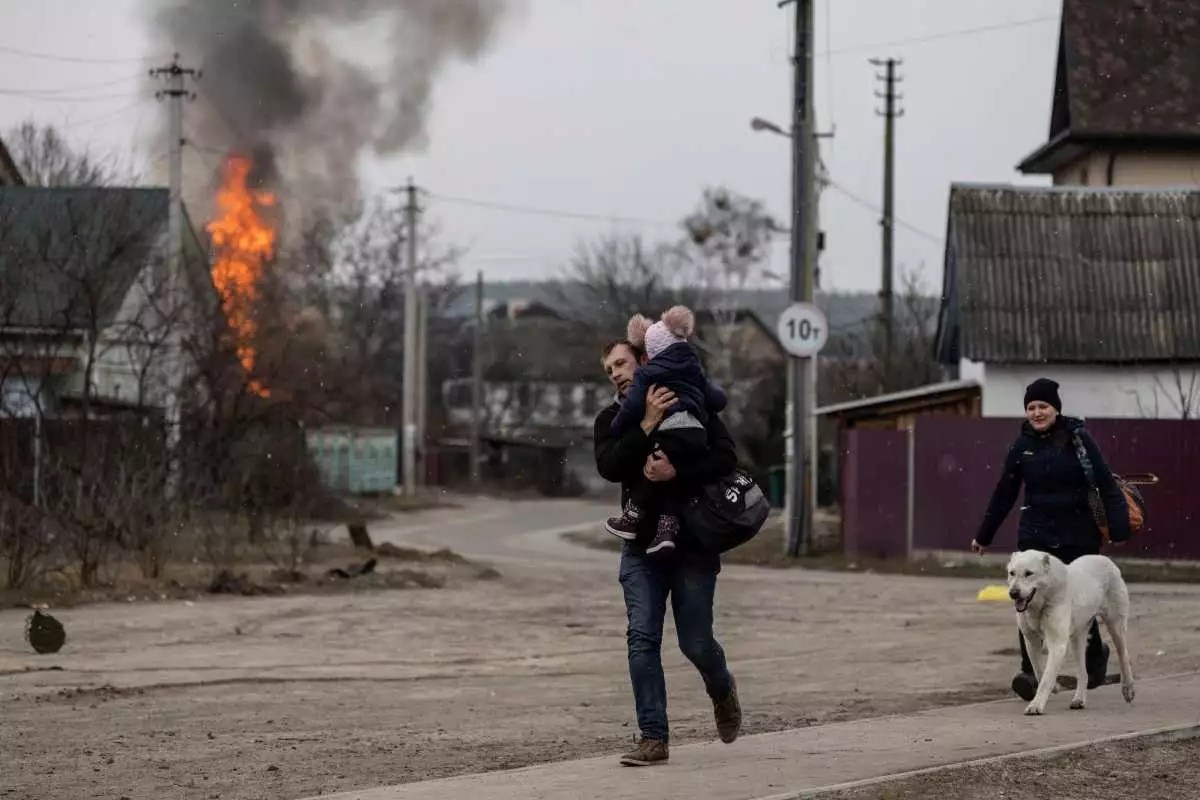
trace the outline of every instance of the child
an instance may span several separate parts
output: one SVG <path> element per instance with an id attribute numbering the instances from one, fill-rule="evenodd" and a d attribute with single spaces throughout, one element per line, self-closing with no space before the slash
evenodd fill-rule
<path id="1" fill-rule="evenodd" d="M 723 411 L 727 402 L 724 392 L 707 379 L 696 348 L 687 341 L 694 329 L 694 314 L 684 306 L 675 306 L 665 312 L 660 320 L 652 324 L 644 316 L 636 315 L 628 323 L 628 338 L 634 345 L 643 345 L 649 361 L 638 369 L 612 424 L 612 431 L 618 435 L 641 423 L 645 412 L 647 393 L 651 386 L 670 389 L 678 400 L 652 433 L 654 450 L 660 451 L 676 466 L 700 456 L 707 448 L 707 414 Z M 629 500 L 621 516 L 607 519 L 606 529 L 614 535 L 628 541 L 636 539 L 641 522 L 657 509 L 658 515 L 654 538 L 645 550 L 648 555 L 675 549 L 684 499 L 671 483 L 655 483 L 643 477 L 630 493 Z"/>

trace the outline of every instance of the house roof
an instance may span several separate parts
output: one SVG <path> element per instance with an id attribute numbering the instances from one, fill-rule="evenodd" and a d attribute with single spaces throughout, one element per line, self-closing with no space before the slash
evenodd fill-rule
<path id="1" fill-rule="evenodd" d="M 76 188 L 0 187 L 0 327 L 93 330 L 110 324 L 141 270 L 150 263 L 166 232 L 168 212 L 168 191 L 160 188 Z M 199 247 L 193 236 L 186 249 L 194 251 Z"/>
<path id="2" fill-rule="evenodd" d="M 9 185 L 24 185 L 24 179 L 2 139 L 0 139 L 0 186 Z"/>
<path id="3" fill-rule="evenodd" d="M 1024 159 L 1017 168 L 1026 173 L 1048 173 L 1080 155 L 1087 144 L 1123 142 L 1143 147 L 1149 144 L 1200 144 L 1200 0 L 1064 0 L 1048 143 Z"/>
<path id="4" fill-rule="evenodd" d="M 826 406 L 815 409 L 814 414 L 818 416 L 851 417 L 870 416 L 882 413 L 900 413 L 928 408 L 948 399 L 978 394 L 981 388 L 979 383 L 973 380 L 961 380 L 927 385 L 908 390 Z"/>
<path id="5" fill-rule="evenodd" d="M 983 362 L 1026 363 L 1125 363 L 1200 360 L 1200 190 L 1139 191 L 1116 189 L 952 185 L 951 189 L 942 304 L 936 341 L 941 362 L 955 365 L 961 357 Z"/>

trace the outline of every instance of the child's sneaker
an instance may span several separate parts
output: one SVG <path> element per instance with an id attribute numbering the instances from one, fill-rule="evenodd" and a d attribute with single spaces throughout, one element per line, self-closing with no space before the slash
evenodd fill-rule
<path id="1" fill-rule="evenodd" d="M 679 529 L 679 519 L 669 515 L 660 515 L 657 525 L 655 536 L 645 551 L 648 555 L 671 552 L 676 548 L 676 539 Z"/>
<path id="2" fill-rule="evenodd" d="M 626 541 L 632 541 L 637 538 L 638 528 L 642 514 L 641 510 L 632 503 L 628 503 L 620 517 L 609 518 L 606 522 L 606 530 L 613 535 Z"/>

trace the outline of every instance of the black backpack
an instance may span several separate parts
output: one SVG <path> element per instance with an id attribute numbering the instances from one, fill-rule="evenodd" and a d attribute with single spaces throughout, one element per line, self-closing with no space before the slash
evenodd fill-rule
<path id="1" fill-rule="evenodd" d="M 728 476 L 705 486 L 700 494 L 688 503 L 683 514 L 683 528 L 703 549 L 718 553 L 723 553 L 750 540 L 761 530 L 770 512 L 770 504 L 764 492 L 751 477 L 741 470 L 736 470 Z"/>

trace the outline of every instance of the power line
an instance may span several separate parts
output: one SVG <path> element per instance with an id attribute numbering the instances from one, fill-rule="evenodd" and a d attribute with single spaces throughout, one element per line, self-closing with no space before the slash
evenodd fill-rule
<path id="1" fill-rule="evenodd" d="M 246 143 L 253 141 L 251 137 L 245 136 L 240 126 L 236 125 L 212 99 L 200 92 L 199 96 L 214 113 L 228 131 L 229 135 L 239 142 Z"/>
<path id="2" fill-rule="evenodd" d="M 220 148 L 216 148 L 205 144 L 192 135 L 190 129 L 184 128 L 185 138 L 185 144 L 194 150 L 223 158 L 228 156 L 229 152 Z"/>
<path id="3" fill-rule="evenodd" d="M 828 185 L 835 189 L 860 206 L 879 214 L 883 213 L 881 208 L 857 195 L 835 181 L 829 180 Z M 944 238 L 930 233 L 898 218 L 893 217 L 894 224 L 898 227 L 904 228 L 917 235 L 939 245 L 944 243 Z"/>
<path id="4" fill-rule="evenodd" d="M 1030 26 L 1051 21 L 1058 21 L 1058 15 L 1047 15 L 1027 19 L 949 31 L 870 44 L 859 45 L 827 51 L 818 55 L 831 56 L 865 52 L 904 45 L 922 44 L 937 41 L 991 32 Z"/>
<path id="5" fill-rule="evenodd" d="M 50 95 L 26 92 L 15 90 L 0 91 L 0 95 L 15 97 L 33 101 L 59 103 L 84 103 L 101 102 L 118 99 L 127 99 L 140 96 L 135 92 L 127 92 L 101 95 L 73 96 Z"/>
<path id="6" fill-rule="evenodd" d="M 140 75 L 130 76 L 97 83 L 68 87 L 47 89 L 31 88 L 0 88 L 0 95 L 55 95 L 89 91 L 96 89 L 110 87 L 137 81 L 145 76 Z"/>
<path id="7" fill-rule="evenodd" d="M 468 198 L 448 196 L 425 190 L 422 192 L 432 199 L 448 203 L 483 208 L 497 211 L 558 218 L 605 222 L 614 222 L 661 226 L 679 227 L 679 223 L 675 221 L 624 216 L 527 206 Z"/>
<path id="8" fill-rule="evenodd" d="M 54 125 L 60 131 L 69 130 L 83 126 L 94 125 L 119 117 L 129 111 L 142 106 L 142 101 L 139 100 L 109 112 L 75 121 L 68 121 L 61 125 Z"/>
<path id="9" fill-rule="evenodd" d="M 92 64 L 116 64 L 145 63 L 162 60 L 156 57 L 128 58 L 90 58 L 74 56 L 67 56 L 29 51 L 0 44 L 0 53 L 33 59 L 62 62 Z"/>

